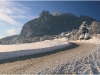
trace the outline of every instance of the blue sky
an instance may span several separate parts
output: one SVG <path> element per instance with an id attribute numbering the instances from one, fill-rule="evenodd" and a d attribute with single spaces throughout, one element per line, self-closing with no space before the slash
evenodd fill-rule
<path id="1" fill-rule="evenodd" d="M 76 14 L 74 15 L 78 16 L 82 15 L 89 16 L 96 19 L 100 21 L 100 1 L 0 1 L 0 38 L 2 37 L 9 36 L 17 34 L 19 34 L 21 30 L 23 25 L 28 21 L 32 19 L 37 18 L 43 10 L 47 10 L 51 12 L 69 13 Z"/>

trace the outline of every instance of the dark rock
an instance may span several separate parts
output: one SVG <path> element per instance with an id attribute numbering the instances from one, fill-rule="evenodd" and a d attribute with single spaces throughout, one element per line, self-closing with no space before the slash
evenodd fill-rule
<path id="1" fill-rule="evenodd" d="M 11 44 L 16 43 L 15 40 L 17 39 L 18 35 L 12 35 L 14 36 L 10 36 L 0 39 L 1 44 Z"/>
<path id="2" fill-rule="evenodd" d="M 3 40 L 2 44 L 3 42 L 3 44 L 7 43 L 7 44 L 12 43 L 25 43 L 29 42 L 27 43 L 36 42 L 42 40 L 53 39 L 51 38 L 55 35 L 58 35 L 62 33 L 63 32 L 67 32 L 72 30 L 73 29 L 78 29 L 82 22 L 85 21 L 86 21 L 89 26 L 93 21 L 97 21 L 96 20 L 90 17 L 86 16 L 82 16 L 82 15 L 79 17 L 78 17 L 73 14 L 69 13 L 65 13 L 61 14 L 62 13 L 55 13 L 55 14 L 48 12 L 50 11 L 43 10 L 38 18 L 32 19 L 34 20 L 29 21 L 23 25 L 21 32 L 18 37 L 18 35 L 17 35 L 15 40 L 14 40 L 11 38 L 8 43 L 8 40 L 7 41 L 5 37 L 5 40 L 2 39 L 1 41 Z M 8 36 L 7 38 L 8 39 Z"/>

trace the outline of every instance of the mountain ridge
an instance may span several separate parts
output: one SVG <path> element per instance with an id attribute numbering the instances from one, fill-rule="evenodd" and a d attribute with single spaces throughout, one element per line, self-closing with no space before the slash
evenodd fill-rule
<path id="1" fill-rule="evenodd" d="M 97 20 L 92 18 L 88 16 L 84 16 L 82 15 L 79 17 L 76 16 L 76 15 L 69 13 L 63 13 L 65 14 L 61 13 L 57 13 L 57 12 L 54 14 L 53 14 L 46 10 L 43 10 L 40 14 L 40 15 L 39 17 L 29 21 L 24 24 L 20 33 L 16 38 L 16 40 L 9 40 L 11 41 L 7 44 L 12 43 L 10 44 L 15 43 L 22 43 L 31 42 L 35 42 L 40 41 L 40 38 L 46 36 L 44 35 L 51 36 L 58 35 L 63 32 L 67 32 L 72 30 L 73 29 L 78 29 L 82 22 L 85 21 L 86 21 L 88 25 L 92 25 L 90 24 L 94 21 L 98 21 Z M 4 45 L 6 43 L 5 41 Z M 1 41 L 2 43 L 2 38 Z"/>

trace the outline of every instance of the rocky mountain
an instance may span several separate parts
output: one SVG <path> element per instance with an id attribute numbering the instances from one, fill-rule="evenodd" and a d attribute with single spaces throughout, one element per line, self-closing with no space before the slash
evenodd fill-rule
<path id="1" fill-rule="evenodd" d="M 39 39 L 44 39 L 40 41 L 46 40 L 45 39 L 45 38 L 48 39 L 53 39 L 55 35 L 58 35 L 63 32 L 67 32 L 72 30 L 73 29 L 78 29 L 82 22 L 85 21 L 86 21 L 89 26 L 93 21 L 97 21 L 96 20 L 88 16 L 84 16 L 82 15 L 79 17 L 75 16 L 74 14 L 68 13 L 57 13 L 59 12 L 52 13 L 48 12 L 50 11 L 44 10 L 43 10 L 38 18 L 32 19 L 34 20 L 29 21 L 23 25 L 22 29 L 20 33 L 16 38 L 15 40 L 14 38 L 9 40 L 11 44 L 12 43 L 23 43 L 30 42 L 28 43 L 33 42 L 39 41 L 41 40 Z M 3 41 L 1 38 L 1 43 L 3 43 Z M 7 43 L 9 44 L 10 43 L 6 42 Z"/>
<path id="2" fill-rule="evenodd" d="M 17 40 L 18 35 L 12 35 L 14 36 L 10 36 L 0 39 L 0 43 L 3 44 L 12 44 L 12 43 L 16 38 Z"/>

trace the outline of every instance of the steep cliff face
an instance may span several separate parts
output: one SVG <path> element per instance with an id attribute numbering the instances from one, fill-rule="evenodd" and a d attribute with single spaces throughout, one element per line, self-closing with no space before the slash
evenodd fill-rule
<path id="1" fill-rule="evenodd" d="M 29 41 L 27 42 L 32 42 L 39 41 L 40 37 L 44 37 L 45 35 L 52 36 L 57 35 L 63 32 L 67 32 L 72 30 L 73 29 L 78 29 L 82 22 L 85 21 L 86 21 L 89 26 L 93 21 L 97 21 L 96 20 L 90 17 L 86 16 L 82 16 L 78 17 L 70 13 L 65 13 L 63 14 L 55 12 L 57 13 L 51 13 L 48 11 L 43 10 L 38 18 L 36 18 L 24 24 L 20 34 L 17 38 L 17 39 L 12 42 L 19 43 L 23 43 Z"/>
<path id="2" fill-rule="evenodd" d="M 61 14 L 59 13 L 55 13 L 55 15 L 50 13 L 48 12 L 50 11 L 44 11 L 40 14 L 39 18 L 34 19 L 26 23 L 23 27 L 18 39 L 31 38 L 37 37 L 41 37 L 45 35 L 53 35 L 58 34 L 62 32 L 66 32 L 71 30 L 74 29 L 78 28 L 83 21 L 85 21 L 89 24 L 90 24 L 94 21 L 96 20 L 87 16 L 83 16 L 77 17 L 74 15 L 70 13 Z"/>

